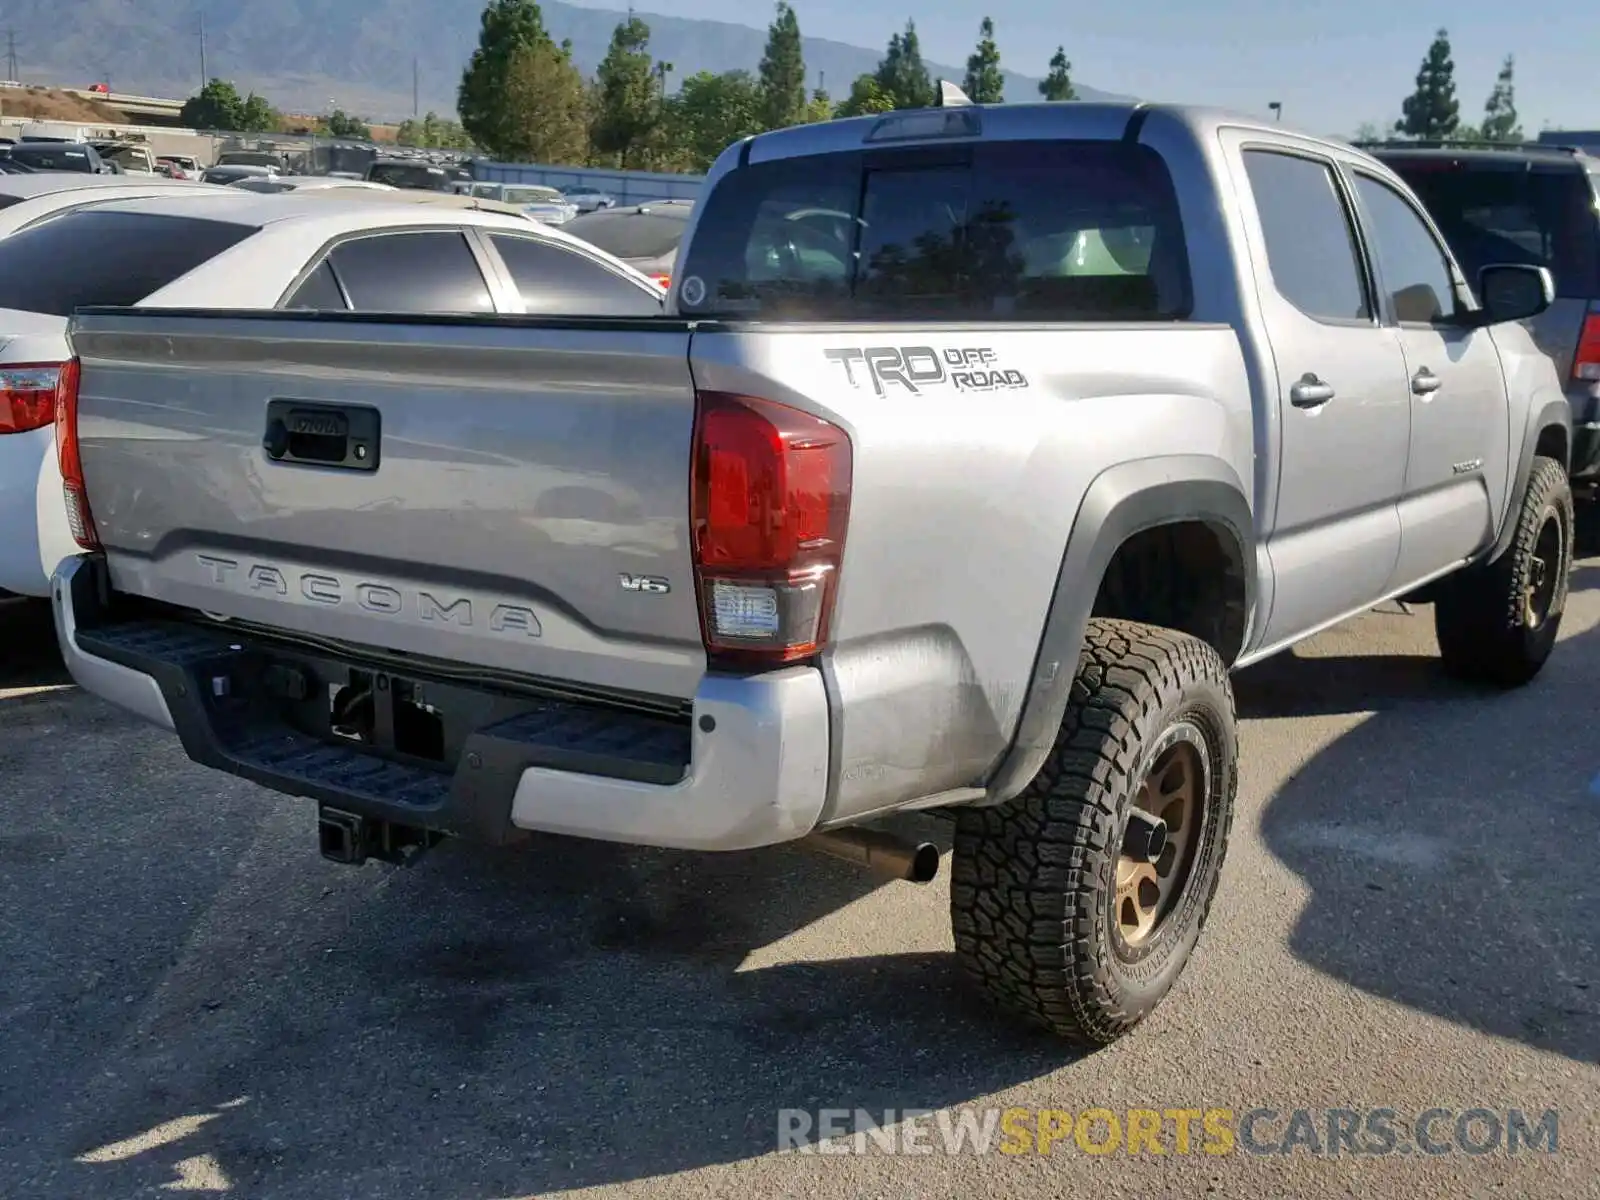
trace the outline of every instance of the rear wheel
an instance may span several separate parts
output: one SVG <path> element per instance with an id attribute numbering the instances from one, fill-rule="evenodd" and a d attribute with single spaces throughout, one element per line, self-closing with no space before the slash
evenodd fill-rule
<path id="1" fill-rule="evenodd" d="M 1465 570 L 1441 583 L 1435 606 L 1436 632 L 1445 669 L 1459 678 L 1506 687 L 1518 687 L 1534 679 L 1554 648 L 1567 595 L 1575 524 L 1571 487 L 1561 464 L 1550 458 L 1537 458 L 1519 511 L 1513 515 L 1517 529 L 1511 546 L 1497 561 Z"/>
<path id="2" fill-rule="evenodd" d="M 1220 877 L 1237 789 L 1237 745 L 1233 699 L 1226 666 L 1212 648 L 1188 635 L 1127 621 L 1091 621 L 1070 704 L 1050 760 L 1023 793 L 1003 806 L 959 810 L 952 870 L 952 922 L 957 954 L 970 977 L 997 1003 L 1074 1042 L 1105 1045 L 1129 1031 L 1152 1012 L 1180 976 L 1203 927 Z"/>

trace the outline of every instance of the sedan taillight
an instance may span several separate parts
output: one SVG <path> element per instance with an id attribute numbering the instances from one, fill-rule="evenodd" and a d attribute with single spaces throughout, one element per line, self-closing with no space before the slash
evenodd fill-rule
<path id="1" fill-rule="evenodd" d="M 63 363 L 0 364 L 0 435 L 27 432 L 49 426 L 55 419 L 57 395 L 62 381 Z"/>

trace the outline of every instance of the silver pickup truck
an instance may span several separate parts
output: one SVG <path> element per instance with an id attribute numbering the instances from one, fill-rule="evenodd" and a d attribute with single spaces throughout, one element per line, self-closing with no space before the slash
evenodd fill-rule
<path id="1" fill-rule="evenodd" d="M 69 512 L 83 550 L 54 580 L 60 642 L 83 687 L 172 731 L 195 761 L 318 802 L 323 852 L 345 861 L 401 857 L 445 834 L 503 842 L 529 831 L 726 852 L 801 840 L 926 880 L 938 853 L 864 822 L 913 809 L 954 817 L 951 905 L 956 955 L 992 998 L 1072 1040 L 1110 1042 L 1148 1015 L 1182 972 L 1213 901 L 1233 814 L 1238 744 L 1230 673 L 1393 596 L 1432 600 L 1445 669 L 1503 687 L 1528 682 L 1552 652 L 1573 543 L 1569 409 L 1555 370 L 1519 323 L 1551 303 L 1543 269 L 1489 264 L 1469 282 L 1404 184 L 1364 152 L 1243 118 L 1176 107 L 1078 104 L 946 107 L 788 129 L 731 146 L 712 171 L 660 318 L 434 317 L 164 310 L 159 293 L 139 310 L 81 310 L 71 328 L 78 369 L 65 371 L 57 433 Z"/>

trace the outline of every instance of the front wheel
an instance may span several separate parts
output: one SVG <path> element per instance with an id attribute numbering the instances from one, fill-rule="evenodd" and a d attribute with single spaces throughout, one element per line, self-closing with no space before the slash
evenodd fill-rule
<path id="1" fill-rule="evenodd" d="M 1177 981 L 1198 939 L 1219 881 L 1237 791 L 1237 743 L 1233 696 L 1226 666 L 1212 648 L 1187 634 L 1123 621 L 1091 620 L 1069 707 L 1050 759 L 1022 794 L 1002 806 L 959 810 L 952 868 L 952 923 L 957 954 L 970 977 L 997 1003 L 1074 1042 L 1096 1045 L 1116 1041 L 1150 1014 Z"/>
<path id="2" fill-rule="evenodd" d="M 1458 678 L 1510 688 L 1526 684 L 1537 675 L 1554 648 L 1567 595 L 1575 528 L 1574 505 L 1569 481 L 1559 461 L 1541 457 L 1535 459 L 1520 509 L 1511 515 L 1517 527 L 1512 545 L 1498 560 L 1463 571 L 1441 583 L 1435 606 L 1435 625 L 1444 669 Z"/>

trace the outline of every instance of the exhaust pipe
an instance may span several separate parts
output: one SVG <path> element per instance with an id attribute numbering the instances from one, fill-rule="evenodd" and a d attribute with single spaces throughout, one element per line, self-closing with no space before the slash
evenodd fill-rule
<path id="1" fill-rule="evenodd" d="M 924 884 L 937 877 L 940 859 L 939 847 L 931 843 L 915 843 L 886 832 L 858 827 L 844 827 L 839 829 L 816 831 L 802 839 L 802 845 L 851 863 L 888 878 Z"/>

